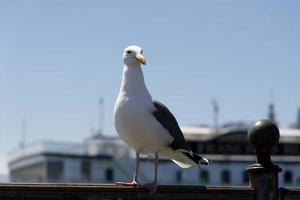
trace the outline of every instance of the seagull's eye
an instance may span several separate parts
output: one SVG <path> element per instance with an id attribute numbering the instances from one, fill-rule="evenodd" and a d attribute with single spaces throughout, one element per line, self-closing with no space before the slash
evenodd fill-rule
<path id="1" fill-rule="evenodd" d="M 129 50 L 125 53 L 130 54 L 133 52 Z"/>
<path id="2" fill-rule="evenodd" d="M 141 54 L 143 54 L 143 50 L 141 50 Z"/>

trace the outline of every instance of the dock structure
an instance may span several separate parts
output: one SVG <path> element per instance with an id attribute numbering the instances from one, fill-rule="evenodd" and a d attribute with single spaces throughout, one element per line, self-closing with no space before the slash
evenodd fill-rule
<path id="1" fill-rule="evenodd" d="M 120 200 L 139 199 L 143 200 L 147 199 L 174 200 L 184 199 L 213 200 L 253 200 L 255 194 L 254 189 L 247 187 L 225 187 L 203 186 L 198 186 L 186 185 L 182 186 L 172 185 L 160 185 L 156 193 L 150 194 L 146 189 L 123 186 L 103 184 L 104 185 L 98 184 L 23 184 L 0 184 L 0 199 L 3 200 Z M 300 200 L 300 189 L 295 189 L 279 188 L 279 200 Z"/>
<path id="2" fill-rule="evenodd" d="M 230 186 L 226 187 L 220 186 L 188 185 L 159 185 L 157 191 L 152 194 L 147 190 L 140 187 L 122 186 L 114 184 L 95 184 L 53 183 L 10 183 L 0 184 L 0 200 L 113 200 L 146 199 L 164 199 L 168 200 L 183 199 L 214 200 L 300 200 L 300 188 L 280 188 L 278 182 L 278 174 L 283 170 L 278 166 L 272 163 L 271 156 L 272 149 L 278 144 L 280 136 L 278 128 L 272 121 L 266 120 L 257 121 L 249 130 L 247 137 L 256 154 L 257 161 L 248 167 L 247 172 L 249 176 L 249 186 Z"/>
<path id="3" fill-rule="evenodd" d="M 2 184 L 0 187 L 0 199 L 7 200 L 81 200 L 109 200 L 118 199 L 122 200 L 129 199 L 188 199 L 215 200 L 252 200 L 254 193 L 253 189 L 246 187 L 217 187 L 195 186 L 183 186 L 169 185 L 159 186 L 157 192 L 154 194 L 150 194 L 147 190 L 140 188 L 129 187 L 114 185 L 82 184 Z"/>

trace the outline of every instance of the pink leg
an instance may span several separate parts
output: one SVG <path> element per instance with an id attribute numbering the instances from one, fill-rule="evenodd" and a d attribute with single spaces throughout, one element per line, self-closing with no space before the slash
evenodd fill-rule
<path id="1" fill-rule="evenodd" d="M 138 175 L 140 163 L 140 157 L 138 152 L 136 152 L 136 164 L 133 178 L 132 182 L 116 182 L 117 185 L 130 186 L 138 187 L 137 186 L 139 185 L 137 179 L 138 179 Z"/>
<path id="2" fill-rule="evenodd" d="M 157 174 L 158 170 L 158 159 L 159 157 L 157 151 L 155 154 L 154 164 L 155 168 L 155 174 L 154 181 L 150 183 L 144 185 L 141 187 L 148 189 L 150 193 L 155 193 L 157 188 L 157 176 L 158 172 Z"/>

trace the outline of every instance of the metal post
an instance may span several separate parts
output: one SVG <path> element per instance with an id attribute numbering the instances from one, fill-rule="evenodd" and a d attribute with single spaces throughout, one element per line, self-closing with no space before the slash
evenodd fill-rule
<path id="1" fill-rule="evenodd" d="M 268 120 L 260 120 L 255 123 L 248 131 L 248 139 L 255 151 L 257 158 L 256 163 L 249 166 L 247 170 L 249 175 L 250 186 L 255 190 L 255 200 L 279 200 L 278 187 L 278 173 L 282 171 L 282 169 L 276 165 L 273 164 L 271 160 L 271 154 L 273 147 L 277 145 L 280 135 L 279 131 L 276 125 L 272 121 Z"/>

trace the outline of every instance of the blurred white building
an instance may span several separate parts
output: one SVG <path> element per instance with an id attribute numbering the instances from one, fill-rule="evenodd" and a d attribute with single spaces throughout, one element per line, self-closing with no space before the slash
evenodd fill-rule
<path id="1" fill-rule="evenodd" d="M 9 157 L 9 168 L 11 181 L 18 182 L 109 182 L 113 181 L 114 177 L 118 177 L 122 178 L 125 174 L 121 167 L 117 167 L 117 159 L 126 158 L 127 163 L 129 156 L 129 149 L 119 139 L 114 138 L 94 137 L 81 144 L 47 141 L 19 148 L 13 151 Z"/>
<path id="2" fill-rule="evenodd" d="M 135 162 L 135 153 L 131 150 L 118 138 L 106 137 L 101 135 L 97 135 L 80 144 L 53 142 L 42 142 L 17 149 L 11 153 L 9 161 L 10 181 L 27 182 L 78 182 L 101 183 L 109 183 L 117 181 L 128 181 L 132 179 Z M 248 185 L 248 176 L 245 171 L 247 167 L 255 162 L 256 158 L 246 138 L 248 126 L 241 123 L 239 124 L 231 124 L 217 130 L 207 127 L 182 127 L 185 137 L 193 151 L 197 152 L 212 160 L 214 162 L 207 167 L 193 167 L 186 169 L 182 169 L 170 160 L 162 158 L 159 162 L 159 184 L 191 184 L 226 185 Z M 283 172 L 279 174 L 279 184 L 283 186 L 300 186 L 300 129 L 280 129 L 281 135 L 280 142 L 274 150 L 272 158 L 273 162 L 283 168 Z M 140 178 L 142 182 L 148 182 L 152 180 L 154 171 L 152 160 L 147 157 L 143 157 L 141 163 Z"/>

